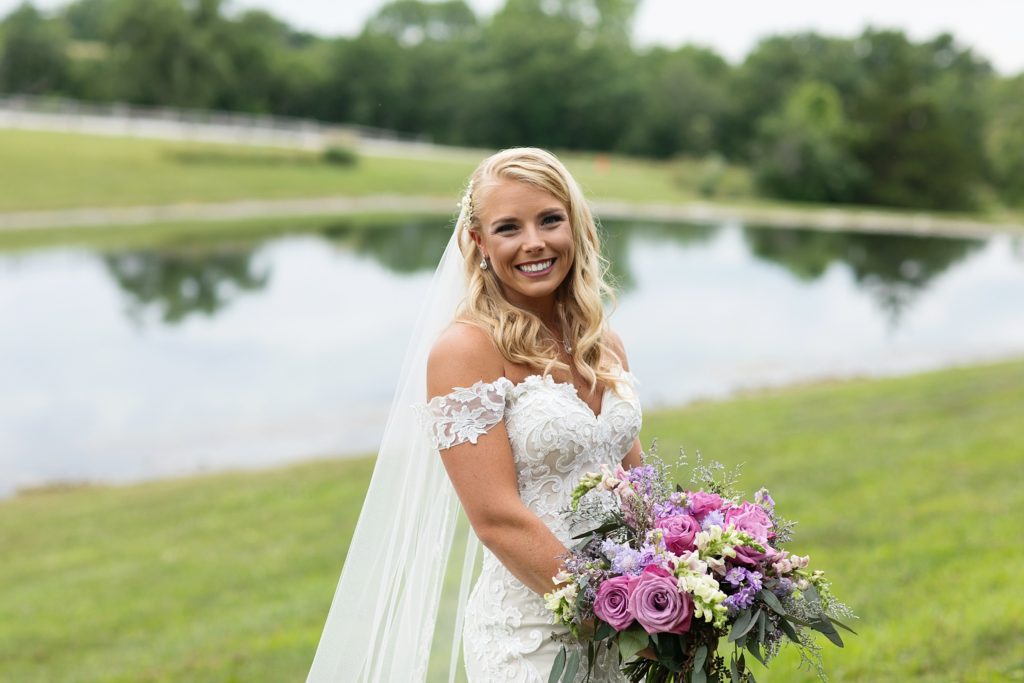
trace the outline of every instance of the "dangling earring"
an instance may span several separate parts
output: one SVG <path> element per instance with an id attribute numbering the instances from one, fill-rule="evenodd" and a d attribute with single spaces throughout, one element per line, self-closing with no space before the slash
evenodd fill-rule
<path id="1" fill-rule="evenodd" d="M 489 266 L 488 265 L 486 258 L 482 258 L 480 264 L 480 268 L 483 270 L 487 270 Z"/>

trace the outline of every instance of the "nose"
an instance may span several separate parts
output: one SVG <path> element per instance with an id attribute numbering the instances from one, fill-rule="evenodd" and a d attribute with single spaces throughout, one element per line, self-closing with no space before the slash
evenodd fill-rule
<path id="1" fill-rule="evenodd" d="M 531 224 L 525 227 L 523 247 L 524 251 L 531 253 L 544 251 L 545 244 L 541 232 L 536 225 Z"/>

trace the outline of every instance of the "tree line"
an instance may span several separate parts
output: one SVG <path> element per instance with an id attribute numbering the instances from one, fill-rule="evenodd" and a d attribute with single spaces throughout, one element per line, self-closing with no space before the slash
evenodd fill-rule
<path id="1" fill-rule="evenodd" d="M 490 147 L 530 144 L 562 150 L 606 151 L 657 158 L 716 156 L 749 166 L 765 194 L 787 199 L 937 209 L 970 209 L 998 202 L 1024 205 L 1024 75 L 999 76 L 984 58 L 946 34 L 915 43 L 900 31 L 868 29 L 853 39 L 806 33 L 769 37 L 758 43 L 741 63 L 732 65 L 711 49 L 696 46 L 637 48 L 628 39 L 638 0 L 509 0 L 492 17 L 479 18 L 463 0 L 398 0 L 383 7 L 355 37 L 326 37 L 299 31 L 265 11 L 226 12 L 223 0 L 77 0 L 50 14 L 24 3 L 0 21 L 0 93 L 60 94 L 81 99 L 274 114 L 372 126 L 425 135 L 440 143 Z"/>

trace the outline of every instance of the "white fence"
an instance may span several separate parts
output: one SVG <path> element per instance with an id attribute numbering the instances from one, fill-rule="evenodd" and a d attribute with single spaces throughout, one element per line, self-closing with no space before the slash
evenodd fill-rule
<path id="1" fill-rule="evenodd" d="M 0 128 L 73 132 L 124 137 L 135 137 L 320 150 L 332 145 L 387 148 L 414 147 L 432 147 L 428 138 L 362 126 L 325 124 L 315 120 L 217 111 L 178 109 L 117 103 L 94 103 L 54 97 L 9 96 L 0 98 Z"/>

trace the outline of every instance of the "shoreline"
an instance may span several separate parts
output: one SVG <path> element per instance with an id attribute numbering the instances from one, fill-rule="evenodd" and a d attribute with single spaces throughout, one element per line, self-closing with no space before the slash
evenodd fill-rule
<path id="1" fill-rule="evenodd" d="M 657 420 L 691 410 L 724 405 L 736 402 L 766 400 L 790 395 L 855 385 L 878 384 L 910 378 L 981 369 L 1024 362 L 1024 351 L 978 356 L 944 365 L 875 374 L 860 372 L 848 375 L 836 374 L 797 379 L 787 383 L 737 387 L 722 395 L 698 396 L 678 404 L 654 405 L 645 409 L 645 415 Z M 8 490 L 0 489 L 0 506 L 7 502 L 41 496 L 60 495 L 71 492 L 105 489 L 120 489 L 165 483 L 235 476 L 257 476 L 332 461 L 356 461 L 372 459 L 376 455 L 371 451 L 353 451 L 349 452 L 311 453 L 279 462 L 250 467 L 230 466 L 132 479 L 69 479 L 19 487 L 14 485 Z"/>
<path id="2" fill-rule="evenodd" d="M 188 223 L 320 217 L 358 216 L 363 214 L 386 215 L 434 215 L 448 217 L 454 215 L 453 202 L 448 198 L 429 196 L 385 195 L 351 196 L 346 195 L 295 199 L 252 199 L 216 202 L 0 212 L 0 233 L 42 234 L 54 230 L 147 226 L 164 223 Z M 872 208 L 835 208 L 749 205 L 699 201 L 677 203 L 632 201 L 607 199 L 591 201 L 592 209 L 599 219 L 612 220 L 637 219 L 687 224 L 740 222 L 749 227 L 800 228 L 832 232 L 838 231 L 964 238 L 990 237 L 999 234 L 1024 235 L 1024 223 L 989 221 L 974 218 L 945 216 L 924 212 L 905 212 Z"/>

